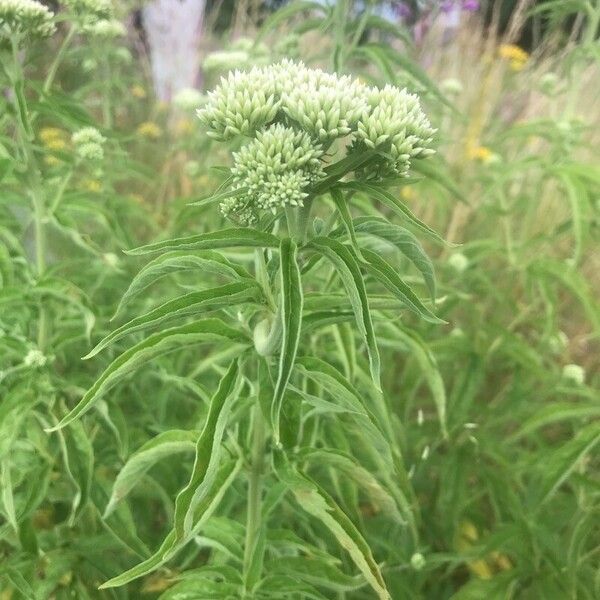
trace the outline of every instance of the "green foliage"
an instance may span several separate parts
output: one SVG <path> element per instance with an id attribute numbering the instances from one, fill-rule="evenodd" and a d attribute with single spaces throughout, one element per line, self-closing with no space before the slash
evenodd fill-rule
<path id="1" fill-rule="evenodd" d="M 375 15 L 375 4 L 293 2 L 267 18 L 255 39 L 256 68 L 226 77 L 193 122 L 182 103 L 166 112 L 150 98 L 111 4 L 103 1 L 65 0 L 56 16 L 34 2 L 0 1 L 1 50 L 0 197 L 0 598 L 202 598 L 370 600 L 376 598 L 598 598 L 597 576 L 600 311 L 597 276 L 599 226 L 598 115 L 592 112 L 599 10 L 593 2 L 544 2 L 531 13 L 552 25 L 577 12 L 578 39 L 558 62 L 543 44 L 535 60 L 512 46 L 473 51 L 465 68 L 433 53 L 422 62 L 408 31 Z M 282 29 L 293 37 L 306 65 L 285 60 L 269 68 L 260 48 L 275 46 Z M 517 118 L 511 112 L 525 91 L 530 104 Z M 521 53 L 523 72 L 511 70 L 510 53 Z M 441 81 L 450 72 L 468 83 Z M 430 143 L 438 154 L 424 161 Z"/>

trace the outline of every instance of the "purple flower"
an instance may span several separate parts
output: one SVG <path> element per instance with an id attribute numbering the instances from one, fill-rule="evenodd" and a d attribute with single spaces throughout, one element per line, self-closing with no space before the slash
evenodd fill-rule
<path id="1" fill-rule="evenodd" d="M 478 0 L 463 0 L 462 6 L 463 10 L 467 11 L 472 12 L 478 11 L 480 7 L 480 4 Z"/>
<path id="2" fill-rule="evenodd" d="M 405 2 L 400 2 L 395 4 L 394 8 L 398 18 L 409 20 L 412 16 L 412 10 L 409 4 Z"/>

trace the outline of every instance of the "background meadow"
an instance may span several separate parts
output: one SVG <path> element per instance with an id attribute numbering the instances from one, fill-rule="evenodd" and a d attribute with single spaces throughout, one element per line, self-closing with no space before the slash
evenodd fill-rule
<path id="1" fill-rule="evenodd" d="M 177 350 L 141 366 L 101 398 L 82 418 L 49 434 L 115 357 L 148 334 L 137 332 L 86 361 L 80 359 L 114 329 L 163 302 L 212 284 L 220 275 L 197 265 L 170 274 L 158 271 L 131 292 L 130 282 L 149 260 L 123 251 L 154 242 L 228 228 L 215 204 L 197 203 L 221 189 L 234 144 L 217 144 L 195 116 L 207 94 L 230 69 L 247 69 L 288 58 L 377 85 L 393 84 L 417 93 L 436 132 L 434 157 L 420 163 L 393 193 L 419 218 L 449 243 L 419 237 L 435 271 L 437 295 L 429 305 L 444 323 L 430 323 L 407 311 L 382 308 L 374 322 L 381 354 L 384 408 L 401 458 L 403 480 L 390 482 L 380 470 L 368 437 L 333 413 L 305 423 L 305 470 L 324 488 L 365 537 L 393 599 L 592 599 L 600 596 L 599 560 L 600 322 L 600 92 L 597 0 L 473 2 L 181 2 L 52 2 L 54 34 L 11 36 L 10 0 L 0 0 L 0 372 L 0 600 L 90 598 L 239 598 L 236 573 L 262 581 L 245 598 L 364 600 L 378 597 L 332 534 L 297 504 L 267 464 L 263 473 L 265 534 L 258 567 L 247 554 L 246 503 L 252 442 L 249 422 L 239 409 L 223 438 L 224 455 L 240 458 L 239 472 L 200 532 L 173 560 L 123 586 L 99 590 L 98 586 L 151 556 L 171 529 L 177 496 L 193 468 L 195 440 L 206 421 L 211 397 L 232 355 L 228 345 Z M 314 354 L 355 374 L 367 403 L 378 401 L 368 393 L 366 358 L 358 337 L 356 355 L 345 351 L 352 329 L 334 325 L 309 341 Z M 425 299 L 430 282 L 398 251 L 392 255 L 404 279 Z M 91 125 L 101 132 L 100 153 L 86 152 L 74 134 Z M 390 507 L 389 489 L 402 488 L 409 518 Z M 379 213 L 359 197 L 351 215 Z M 233 250 L 227 257 L 248 267 L 247 255 Z M 383 253 L 391 249 L 371 241 L 370 249 Z M 235 306 L 222 310 L 236 320 Z M 325 202 L 316 214 L 326 220 Z M 392 223 L 399 217 L 383 208 Z"/>

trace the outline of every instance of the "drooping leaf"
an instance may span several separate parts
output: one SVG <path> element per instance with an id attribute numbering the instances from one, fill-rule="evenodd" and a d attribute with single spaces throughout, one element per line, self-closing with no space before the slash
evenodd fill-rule
<path id="1" fill-rule="evenodd" d="M 193 528 L 195 509 L 209 493 L 214 483 L 219 466 L 221 443 L 234 396 L 233 391 L 238 377 L 239 367 L 237 359 L 231 365 L 219 384 L 217 391 L 211 399 L 207 416 L 203 429 L 197 440 L 194 467 L 187 486 L 178 495 L 176 501 L 174 523 L 177 543 L 186 538 Z"/>
<path id="2" fill-rule="evenodd" d="M 250 247 L 269 248 L 275 248 L 279 246 L 279 238 L 274 235 L 264 232 L 249 228 L 231 228 L 218 231 L 199 234 L 181 238 L 166 240 L 143 246 L 127 251 L 131 255 L 141 255 L 170 250 L 213 250 L 223 248 Z"/>
<path id="3" fill-rule="evenodd" d="M 238 282 L 186 294 L 169 301 L 150 311 L 131 320 L 113 331 L 96 345 L 83 359 L 86 360 L 91 358 L 113 343 L 130 334 L 152 327 L 156 327 L 174 319 L 188 315 L 200 316 L 203 312 L 216 310 L 220 308 L 259 301 L 262 295 L 259 286 L 254 282 Z"/>
<path id="4" fill-rule="evenodd" d="M 105 519 L 113 512 L 118 504 L 125 498 L 147 471 L 159 461 L 166 457 L 169 457 L 182 452 L 190 452 L 194 450 L 198 432 L 182 430 L 170 430 L 161 433 L 154 437 L 144 444 L 129 458 L 116 477 L 109 501 L 106 507 L 103 517 Z"/>
<path id="5" fill-rule="evenodd" d="M 434 230 L 420 220 L 399 200 L 389 191 L 364 182 L 348 182 L 343 184 L 343 187 L 366 195 L 382 203 L 415 227 L 427 234 L 438 242 L 448 245 Z"/>
<path id="6" fill-rule="evenodd" d="M 101 585 L 99 589 L 104 589 L 122 586 L 136 579 L 154 571 L 177 554 L 192 538 L 200 532 L 203 526 L 218 507 L 225 493 L 231 485 L 242 465 L 242 459 L 229 461 L 223 464 L 219 469 L 210 492 L 201 501 L 196 508 L 194 518 L 194 524 L 188 536 L 177 544 L 176 539 L 176 533 L 174 529 L 168 534 L 158 550 L 153 556 L 118 576 L 113 578 Z"/>
<path id="7" fill-rule="evenodd" d="M 222 340 L 240 344 L 248 344 L 249 340 L 244 333 L 227 325 L 218 319 L 207 319 L 164 330 L 149 337 L 122 354 L 114 360 L 86 393 L 78 404 L 54 427 L 47 430 L 54 431 L 63 427 L 88 411 L 96 400 L 100 398 L 127 375 L 149 361 L 159 356 L 194 345 Z"/>
<path id="8" fill-rule="evenodd" d="M 332 497 L 314 481 L 291 466 L 282 452 L 276 452 L 274 459 L 277 475 L 292 491 L 300 508 L 319 520 L 323 525 L 327 527 L 339 543 L 349 554 L 352 560 L 361 572 L 380 600 L 392 600 L 380 570 L 373 557 L 372 552 L 364 538 L 349 518 L 340 508 Z"/>
<path id="9" fill-rule="evenodd" d="M 415 266 L 421 274 L 428 288 L 431 298 L 435 300 L 436 290 L 436 284 L 433 264 L 431 260 L 424 250 L 417 238 L 409 231 L 382 218 L 374 217 L 360 217 L 354 220 L 354 225 L 356 233 L 362 233 L 378 237 L 389 242 L 398 248 Z"/>
<path id="10" fill-rule="evenodd" d="M 134 278 L 122 298 L 113 318 L 114 319 L 130 301 L 159 279 L 169 274 L 178 272 L 196 270 L 234 279 L 244 278 L 250 278 L 249 273 L 242 267 L 231 262 L 225 257 L 219 253 L 206 250 L 197 254 L 175 251 L 166 253 L 149 262 Z"/>
<path id="11" fill-rule="evenodd" d="M 316 237 L 309 242 L 308 246 L 314 249 L 331 261 L 340 277 L 349 297 L 356 319 L 357 326 L 366 346 L 368 353 L 371 373 L 374 384 L 380 389 L 380 359 L 372 323 L 368 300 L 363 278 L 356 260 L 348 248 L 336 240 L 323 237 Z"/>
<path id="12" fill-rule="evenodd" d="M 400 277 L 390 264 L 378 254 L 370 250 L 364 249 L 363 255 L 368 264 L 368 271 L 381 283 L 400 300 L 412 311 L 428 322 L 436 324 L 445 323 L 440 319 L 428 308 L 423 303 L 410 288 Z"/>

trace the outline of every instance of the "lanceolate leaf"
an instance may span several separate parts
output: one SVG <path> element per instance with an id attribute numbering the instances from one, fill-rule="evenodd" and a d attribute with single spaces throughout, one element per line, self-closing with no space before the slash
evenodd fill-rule
<path id="1" fill-rule="evenodd" d="M 429 322 L 438 324 L 445 322 L 434 315 L 421 301 L 406 283 L 405 284 L 391 265 L 376 253 L 365 249 L 363 255 L 368 264 L 368 271 L 381 283 L 411 310 Z"/>
<path id="2" fill-rule="evenodd" d="M 384 326 L 389 330 L 391 335 L 390 346 L 397 346 L 399 342 L 408 349 L 410 354 L 417 362 L 422 371 L 428 386 L 433 396 L 443 434 L 447 437 L 446 408 L 446 394 L 444 384 L 435 358 L 429 349 L 416 333 L 408 330 L 396 324 L 389 322 Z"/>
<path id="3" fill-rule="evenodd" d="M 95 401 L 101 397 L 126 376 L 140 366 L 157 357 L 189 346 L 215 341 L 224 340 L 240 344 L 250 344 L 247 336 L 238 330 L 230 327 L 218 319 L 206 319 L 170 329 L 154 334 L 122 354 L 112 362 L 74 408 L 54 427 L 47 431 L 53 431 L 63 427 L 89 410 Z"/>
<path id="4" fill-rule="evenodd" d="M 271 408 L 271 419 L 274 432 L 275 443 L 279 444 L 279 421 L 281 406 L 287 385 L 291 375 L 300 339 L 303 303 L 303 296 L 300 272 L 297 262 L 297 251 L 296 244 L 290 238 L 286 238 L 281 241 L 280 250 L 280 260 L 282 320 L 282 337 L 277 380 L 275 386 Z"/>
<path id="5" fill-rule="evenodd" d="M 143 246 L 127 251 L 127 254 L 136 255 L 141 255 L 170 250 L 211 250 L 223 248 L 248 247 L 270 247 L 275 248 L 279 246 L 279 238 L 275 235 L 249 228 L 232 228 L 229 229 L 195 235 L 189 237 L 166 240 Z"/>
<path id="6" fill-rule="evenodd" d="M 432 261 L 426 253 L 418 240 L 411 232 L 406 229 L 391 223 L 383 218 L 371 217 L 360 217 L 354 220 L 354 228 L 357 233 L 363 233 L 378 237 L 389 242 L 398 248 L 415 266 L 421 273 L 430 293 L 432 299 L 435 299 L 436 291 L 436 284 L 434 270 Z"/>
<path id="7" fill-rule="evenodd" d="M 105 519 L 113 512 L 119 502 L 125 498 L 147 471 L 161 459 L 183 452 L 190 452 L 194 450 L 198 432 L 182 430 L 170 430 L 159 434 L 140 447 L 127 461 L 115 479 L 110 499 L 103 515 Z"/>
<path id="8" fill-rule="evenodd" d="M 339 275 L 348 294 L 356 319 L 359 331 L 365 342 L 368 354 L 372 379 L 376 386 L 380 390 L 380 360 L 371 318 L 364 281 L 357 262 L 349 249 L 338 241 L 323 237 L 316 237 L 308 244 L 332 262 Z"/>
<path id="9" fill-rule="evenodd" d="M 248 272 L 242 267 L 231 262 L 224 256 L 216 252 L 206 250 L 194 255 L 184 251 L 168 252 L 156 258 L 150 262 L 135 276 L 120 302 L 113 319 L 120 313 L 124 306 L 148 287 L 159 279 L 169 274 L 178 272 L 196 270 L 203 273 L 209 273 L 233 279 L 251 278 Z"/>
<path id="10" fill-rule="evenodd" d="M 331 190 L 331 195 L 347 232 L 355 252 L 356 252 L 357 256 L 361 257 L 360 249 L 357 241 L 352 218 L 349 210 L 347 201 L 340 190 L 336 188 Z"/>
<path id="11" fill-rule="evenodd" d="M 91 358 L 108 346 L 118 340 L 135 332 L 151 327 L 155 327 L 173 319 L 191 314 L 198 316 L 203 312 L 243 303 L 258 302 L 262 295 L 257 282 L 238 282 L 224 285 L 219 287 L 189 293 L 169 301 L 147 313 L 131 320 L 112 332 L 96 345 L 96 347 L 83 358 L 87 359 Z"/>
<path id="12" fill-rule="evenodd" d="M 342 184 L 344 188 L 363 193 L 372 198 L 382 203 L 404 219 L 409 223 L 441 243 L 447 244 L 436 232 L 420 220 L 399 200 L 390 191 L 362 182 L 350 182 Z"/>
<path id="13" fill-rule="evenodd" d="M 315 482 L 305 475 L 299 472 L 289 464 L 282 452 L 276 452 L 274 459 L 277 475 L 292 491 L 299 506 L 326 526 L 340 544 L 349 554 L 352 560 L 362 573 L 380 600 L 392 600 L 380 570 L 373 557 L 372 552 L 364 538 L 345 513 L 340 508 L 332 497 Z"/>
<path id="14" fill-rule="evenodd" d="M 201 529 L 219 505 L 225 493 L 237 475 L 242 465 L 242 459 L 235 461 L 229 461 L 220 467 L 210 491 L 196 507 L 194 518 L 194 525 L 187 537 L 179 542 L 176 542 L 176 533 L 174 529 L 168 534 L 158 550 L 152 557 L 114 578 L 101 585 L 99 589 L 103 589 L 121 586 L 154 571 L 177 554 Z"/>
<path id="15" fill-rule="evenodd" d="M 195 509 L 212 488 L 219 467 L 220 451 L 221 442 L 234 396 L 233 392 L 238 376 L 239 367 L 236 359 L 232 364 L 220 382 L 217 391 L 211 400 L 204 427 L 196 443 L 196 453 L 194 466 L 188 485 L 177 495 L 175 511 L 175 520 L 176 542 L 186 539 L 193 527 Z"/>

